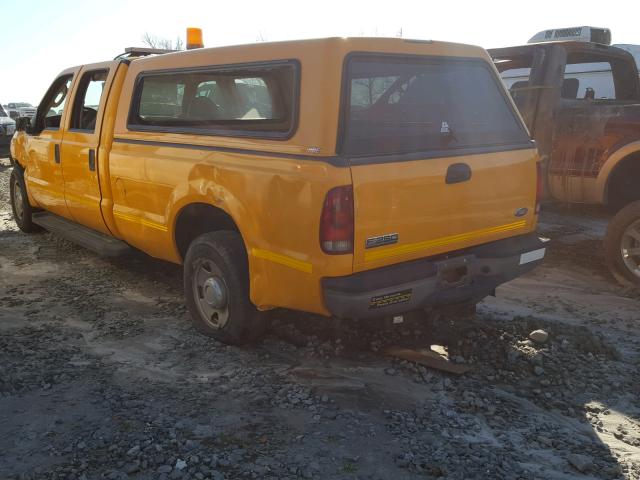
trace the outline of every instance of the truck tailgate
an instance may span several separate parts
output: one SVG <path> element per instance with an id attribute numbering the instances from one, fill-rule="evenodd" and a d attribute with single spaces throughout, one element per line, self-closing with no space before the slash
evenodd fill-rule
<path id="1" fill-rule="evenodd" d="M 407 162 L 356 166 L 352 167 L 355 206 L 354 271 L 360 271 L 459 249 L 529 232 L 535 227 L 536 169 L 536 150 L 522 150 L 491 153 L 452 158 L 427 159 Z M 457 165 L 467 165 L 471 174 L 469 180 L 447 184 L 447 172 L 456 169 Z"/>

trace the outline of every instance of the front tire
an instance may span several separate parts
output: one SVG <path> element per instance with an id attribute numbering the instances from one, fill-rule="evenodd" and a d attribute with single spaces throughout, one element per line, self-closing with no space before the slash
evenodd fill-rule
<path id="1" fill-rule="evenodd" d="M 626 206 L 615 215 L 608 226 L 604 241 L 605 258 L 609 269 L 618 282 L 626 286 L 632 285 L 640 286 L 640 200 Z"/>
<path id="2" fill-rule="evenodd" d="M 27 233 L 33 233 L 43 230 L 31 220 L 34 210 L 29 203 L 25 185 L 23 173 L 19 166 L 15 164 L 10 177 L 10 196 L 11 204 L 14 220 L 20 230 Z"/>
<path id="3" fill-rule="evenodd" d="M 218 231 L 200 235 L 190 244 L 184 263 L 184 288 L 187 306 L 190 312 L 193 326 L 197 331 L 227 344 L 240 345 L 255 341 L 263 335 L 266 329 L 266 320 L 250 301 L 249 294 L 249 282 L 247 254 L 241 236 L 235 231 Z"/>

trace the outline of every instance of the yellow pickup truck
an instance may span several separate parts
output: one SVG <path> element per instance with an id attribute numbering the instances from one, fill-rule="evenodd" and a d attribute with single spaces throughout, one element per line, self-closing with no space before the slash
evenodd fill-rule
<path id="1" fill-rule="evenodd" d="M 185 297 L 196 329 L 227 343 L 238 344 L 254 340 L 265 330 L 264 311 L 279 307 L 345 318 L 381 317 L 454 304 L 473 304 L 495 291 L 495 287 L 532 269 L 545 255 L 544 243 L 535 235 L 540 187 L 536 182 L 538 152 L 487 54 L 482 48 L 441 42 L 374 38 L 334 38 L 205 49 L 128 58 L 70 68 L 59 74 L 40 103 L 34 121 L 20 121 L 10 149 L 15 164 L 10 185 L 15 222 L 26 233 L 43 227 L 105 255 L 121 255 L 133 246 L 152 256 L 184 265 Z"/>

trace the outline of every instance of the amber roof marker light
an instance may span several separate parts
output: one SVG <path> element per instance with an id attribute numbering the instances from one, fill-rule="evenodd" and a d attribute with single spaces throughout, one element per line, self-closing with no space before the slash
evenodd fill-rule
<path id="1" fill-rule="evenodd" d="M 187 48 L 188 50 L 200 48 L 203 48 L 204 46 L 203 42 L 202 29 L 193 27 L 189 27 L 187 30 Z"/>

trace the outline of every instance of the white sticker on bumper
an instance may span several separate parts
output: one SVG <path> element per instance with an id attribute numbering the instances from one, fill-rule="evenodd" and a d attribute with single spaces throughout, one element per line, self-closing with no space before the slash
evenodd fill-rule
<path id="1" fill-rule="evenodd" d="M 520 260 L 519 265 L 523 265 L 528 263 L 542 259 L 545 256 L 546 248 L 543 248 L 524 253 L 520 255 Z"/>

